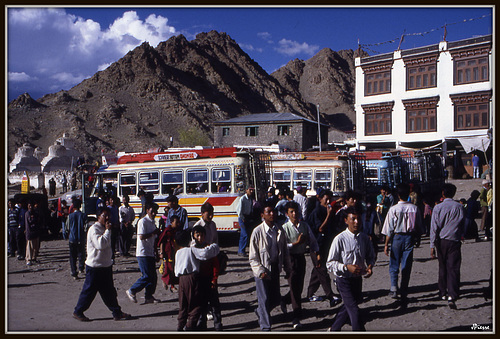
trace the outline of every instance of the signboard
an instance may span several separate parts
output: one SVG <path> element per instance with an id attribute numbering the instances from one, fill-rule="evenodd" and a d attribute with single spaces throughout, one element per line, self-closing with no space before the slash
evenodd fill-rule
<path id="1" fill-rule="evenodd" d="M 23 174 L 21 188 L 21 192 L 22 194 L 26 194 L 30 193 L 30 186 L 29 177 L 25 171 Z"/>
<path id="2" fill-rule="evenodd" d="M 195 152 L 188 152 L 184 153 L 178 153 L 158 154 L 154 155 L 154 160 L 157 161 L 164 161 L 179 160 L 194 159 L 198 157 L 198 154 Z"/>
<path id="3" fill-rule="evenodd" d="M 280 153 L 278 154 L 270 154 L 271 160 L 301 160 L 305 158 L 303 154 L 287 153 Z"/>

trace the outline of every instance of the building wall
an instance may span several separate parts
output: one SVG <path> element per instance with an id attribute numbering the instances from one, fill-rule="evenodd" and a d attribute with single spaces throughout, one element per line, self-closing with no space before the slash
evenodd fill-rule
<path id="1" fill-rule="evenodd" d="M 393 56 L 393 63 L 391 73 L 391 93 L 368 96 L 365 96 L 365 75 L 361 65 L 361 59 L 357 57 L 355 61 L 356 71 L 355 109 L 356 113 L 356 138 L 359 144 L 381 141 L 397 142 L 402 141 L 407 142 L 438 141 L 447 138 L 482 135 L 486 134 L 487 129 L 466 130 L 454 131 L 454 107 L 449 95 L 492 90 L 493 67 L 491 51 L 489 55 L 489 81 L 458 85 L 454 85 L 454 66 L 452 56 L 448 49 L 447 42 L 440 42 L 437 64 L 437 86 L 433 88 L 406 90 L 406 68 L 400 51 L 394 51 Z M 402 100 L 434 97 L 439 96 L 436 112 L 436 132 L 406 133 L 406 111 Z M 365 115 L 362 105 L 382 103 L 394 101 L 392 113 L 392 134 L 365 136 Z M 492 101 L 490 101 L 489 120 L 490 127 L 492 127 L 493 107 Z"/>
<path id="2" fill-rule="evenodd" d="M 277 142 L 281 145 L 285 145 L 288 149 L 300 151 L 309 149 L 318 144 L 317 137 L 317 125 L 307 122 L 282 122 L 278 123 L 269 123 L 261 124 L 257 123 L 241 125 L 218 125 L 214 127 L 214 147 L 231 147 L 235 145 L 257 146 L 266 145 Z M 278 135 L 278 125 L 288 125 L 292 127 L 289 135 Z M 258 136 L 246 136 L 246 127 L 251 126 L 259 126 Z M 322 126 L 322 143 L 325 144 L 328 142 L 328 132 L 326 126 Z M 223 128 L 229 128 L 229 135 L 223 136 Z"/>

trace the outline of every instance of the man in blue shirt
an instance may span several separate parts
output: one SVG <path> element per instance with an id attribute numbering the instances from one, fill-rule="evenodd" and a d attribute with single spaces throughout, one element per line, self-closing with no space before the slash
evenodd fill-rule
<path id="1" fill-rule="evenodd" d="M 71 275 L 75 280 L 78 279 L 78 273 L 83 273 L 85 270 L 85 261 L 86 253 L 85 248 L 87 236 L 85 231 L 86 219 L 86 215 L 82 212 L 80 210 L 82 203 L 79 199 L 72 200 L 75 211 L 69 215 L 67 223 L 69 231 L 69 242 Z M 76 265 L 78 258 L 79 269 L 77 270 Z"/>

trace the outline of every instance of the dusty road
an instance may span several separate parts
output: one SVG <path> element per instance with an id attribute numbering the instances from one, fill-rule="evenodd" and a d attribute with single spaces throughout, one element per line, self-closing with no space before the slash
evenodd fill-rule
<path id="1" fill-rule="evenodd" d="M 84 279 L 74 280 L 70 277 L 67 242 L 63 240 L 42 241 L 40 256 L 41 264 L 29 267 L 15 258 L 5 259 L 6 303 L 5 331 L 10 333 L 31 332 L 99 332 L 154 333 L 175 331 L 178 308 L 177 295 L 162 289 L 160 279 L 155 296 L 163 302 L 156 304 L 143 304 L 143 292 L 138 294 L 139 303 L 133 305 L 124 293 L 140 275 L 136 259 L 119 257 L 114 267 L 114 280 L 119 302 L 123 310 L 134 315 L 134 320 L 118 322 L 112 320 L 111 314 L 98 295 L 86 315 L 94 321 L 82 324 L 71 316 L 83 283 Z M 388 257 L 380 252 L 372 277 L 363 281 L 364 301 L 361 307 L 368 332 L 438 332 L 442 331 L 465 332 L 494 332 L 493 300 L 483 298 L 483 290 L 488 284 L 492 262 L 492 250 L 494 242 L 466 240 L 462 246 L 461 297 L 457 302 L 458 310 L 452 310 L 437 296 L 437 260 L 430 260 L 429 239 L 424 237 L 420 248 L 415 249 L 414 262 L 410 284 L 410 302 L 406 311 L 399 311 L 394 301 L 387 296 L 389 286 Z M 219 278 L 224 330 L 234 332 L 259 332 L 259 327 L 253 310 L 257 306 L 254 280 L 247 259 L 236 256 L 236 238 L 223 238 L 222 248 L 229 254 L 228 273 Z M 326 332 L 340 305 L 331 308 L 326 302 L 304 302 L 303 332 Z M 272 313 L 273 331 L 285 332 L 292 331 L 291 320 L 291 306 L 286 317 L 278 307 Z M 459 189 L 456 199 L 468 197 L 470 191 L 479 185 L 477 180 L 454 180 Z M 282 294 L 286 293 L 288 285 L 282 278 Z M 307 286 L 311 264 L 308 259 L 306 281 Z M 346 325 L 343 330 L 350 331 L 350 326 Z"/>

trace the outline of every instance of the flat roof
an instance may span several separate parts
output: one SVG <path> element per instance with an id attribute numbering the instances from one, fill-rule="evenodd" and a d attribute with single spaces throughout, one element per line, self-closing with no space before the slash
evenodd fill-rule
<path id="1" fill-rule="evenodd" d="M 251 114 L 239 116 L 238 117 L 226 120 L 213 122 L 218 125 L 227 124 L 237 124 L 260 123 L 272 123 L 300 121 L 306 121 L 312 123 L 317 124 L 317 122 L 298 115 L 293 113 L 257 113 L 255 114 Z M 327 124 L 321 123 L 321 125 L 328 126 Z"/>

